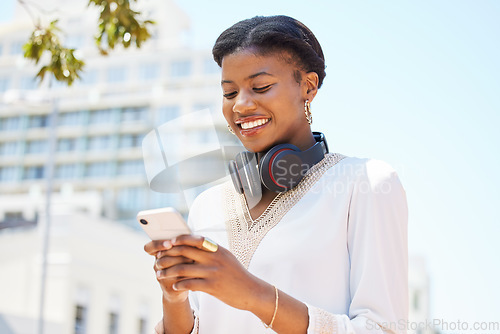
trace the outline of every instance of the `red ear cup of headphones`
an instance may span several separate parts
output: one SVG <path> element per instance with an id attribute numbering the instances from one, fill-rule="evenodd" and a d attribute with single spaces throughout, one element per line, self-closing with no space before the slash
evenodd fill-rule
<path id="1" fill-rule="evenodd" d="M 302 169 L 303 163 L 300 155 L 301 151 L 296 146 L 289 144 L 282 144 L 274 147 L 265 154 L 259 163 L 259 171 L 262 184 L 270 190 L 277 192 L 283 192 L 291 189 L 300 182 L 304 174 Z"/>
<path id="2" fill-rule="evenodd" d="M 289 144 L 285 144 L 277 145 L 261 156 L 257 167 L 257 154 L 249 152 L 242 152 L 235 157 L 235 161 L 231 161 L 229 165 L 229 169 L 236 191 L 241 194 L 245 195 L 247 202 L 256 204 L 260 201 L 262 194 L 262 184 L 268 189 L 275 192 L 283 192 L 291 189 L 299 184 L 309 169 L 324 158 L 328 152 L 328 148 L 325 137 L 322 133 L 314 132 L 313 135 L 316 141 L 315 145 L 304 151 L 300 151 L 296 146 Z"/>

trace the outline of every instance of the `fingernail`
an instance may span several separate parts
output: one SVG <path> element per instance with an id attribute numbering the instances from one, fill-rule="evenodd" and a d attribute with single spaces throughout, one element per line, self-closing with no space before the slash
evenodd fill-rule
<path id="1" fill-rule="evenodd" d="M 158 271 L 156 272 L 157 278 L 160 278 L 161 274 L 161 271 Z"/>
<path id="2" fill-rule="evenodd" d="M 171 241 L 167 241 L 169 240 L 163 242 L 163 246 L 168 249 L 169 249 L 173 246 L 172 245 Z"/>
<path id="3" fill-rule="evenodd" d="M 173 284 L 172 287 L 173 290 L 178 291 L 177 286 L 176 288 L 176 284 Z"/>
<path id="4" fill-rule="evenodd" d="M 176 237 L 172 239 L 171 242 L 172 245 L 176 243 L 177 239 Z"/>
<path id="5" fill-rule="evenodd" d="M 160 258 L 161 256 L 161 251 L 159 251 L 156 255 L 157 258 Z"/>

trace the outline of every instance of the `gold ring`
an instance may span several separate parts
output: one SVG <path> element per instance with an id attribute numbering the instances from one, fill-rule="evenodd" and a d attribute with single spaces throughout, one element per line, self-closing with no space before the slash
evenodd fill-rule
<path id="1" fill-rule="evenodd" d="M 208 238 L 204 238 L 204 240 L 202 244 L 202 249 L 206 251 L 212 252 L 216 252 L 218 249 L 218 244 L 214 242 Z"/>

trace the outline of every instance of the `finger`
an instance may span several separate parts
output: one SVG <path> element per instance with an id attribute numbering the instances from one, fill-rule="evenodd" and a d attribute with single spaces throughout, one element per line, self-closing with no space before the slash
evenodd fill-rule
<path id="1" fill-rule="evenodd" d="M 175 246 L 168 250 L 162 252 L 162 257 L 167 256 L 173 257 L 177 257 L 182 256 L 201 263 L 206 262 L 208 257 L 211 254 L 215 254 L 190 246 L 178 245 L 180 246 Z"/>
<path id="2" fill-rule="evenodd" d="M 144 250 L 149 254 L 154 256 L 156 254 L 160 251 L 165 250 L 172 248 L 172 244 L 170 240 L 153 240 L 148 243 L 144 246 Z"/>
<path id="3" fill-rule="evenodd" d="M 203 242 L 204 238 L 203 236 L 195 235 L 182 235 L 172 239 L 172 244 L 175 246 L 184 245 L 194 247 L 201 249 L 201 246 Z"/>
<path id="4" fill-rule="evenodd" d="M 209 283 L 206 279 L 198 278 L 187 278 L 178 281 L 172 285 L 172 289 L 176 291 L 185 291 L 189 290 L 194 291 L 199 291 L 208 292 L 209 288 Z"/>
<path id="5" fill-rule="evenodd" d="M 158 279 L 169 279 L 173 280 L 181 278 L 205 278 L 213 276 L 215 269 L 212 267 L 207 266 L 198 264 L 178 264 L 163 270 L 159 271 Z"/>
<path id="6" fill-rule="evenodd" d="M 218 248 L 218 245 L 209 239 L 205 237 L 201 236 L 187 235 L 183 235 L 172 239 L 172 244 L 175 246 L 181 245 L 185 245 L 193 247 L 206 251 L 212 252 L 216 252 Z"/>
<path id="7" fill-rule="evenodd" d="M 194 262 L 193 260 L 182 256 L 178 256 L 174 257 L 170 256 L 166 256 L 156 259 L 155 264 L 155 270 L 161 270 L 166 269 L 175 265 L 186 263 L 184 264 L 189 264 Z"/>

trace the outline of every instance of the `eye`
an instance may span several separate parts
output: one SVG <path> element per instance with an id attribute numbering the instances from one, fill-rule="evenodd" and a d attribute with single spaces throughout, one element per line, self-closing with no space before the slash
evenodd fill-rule
<path id="1" fill-rule="evenodd" d="M 229 93 L 223 94 L 223 97 L 227 99 L 231 99 L 235 97 L 237 93 L 238 92 L 234 91 Z"/>
<path id="2" fill-rule="evenodd" d="M 271 83 L 270 85 L 265 85 L 267 86 L 253 88 L 254 91 L 258 93 L 262 93 L 267 91 L 272 87 Z"/>

